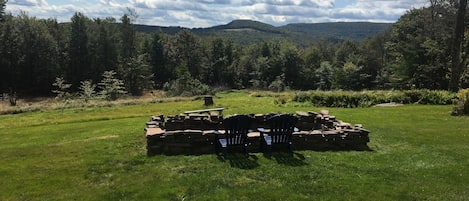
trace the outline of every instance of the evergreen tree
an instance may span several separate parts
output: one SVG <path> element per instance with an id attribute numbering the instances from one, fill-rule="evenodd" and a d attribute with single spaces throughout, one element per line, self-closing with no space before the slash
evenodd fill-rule
<path id="1" fill-rule="evenodd" d="M 98 87 L 101 91 L 98 93 L 102 96 L 101 97 L 109 101 L 117 100 L 128 92 L 125 89 L 124 82 L 116 77 L 116 72 L 112 71 L 106 71 L 103 73 L 103 77 L 101 81 L 101 82 L 98 83 Z"/>
<path id="2" fill-rule="evenodd" d="M 50 93 L 51 89 L 51 84 L 58 75 L 57 49 L 57 43 L 49 32 L 47 25 L 47 20 L 37 20 L 36 18 L 32 18 L 23 13 L 17 18 L 18 22 L 17 27 L 19 35 L 19 39 L 18 47 L 20 52 L 16 70 L 19 74 L 20 80 L 16 80 L 19 92 L 31 95 L 38 95 Z"/>
<path id="3" fill-rule="evenodd" d="M 10 15 L 6 15 L 3 22 L 0 23 L 0 92 L 17 91 L 18 87 L 17 85 L 20 78 L 18 67 L 18 62 L 20 59 L 20 52 L 19 48 L 20 42 L 20 34 L 18 29 L 16 19 Z"/>
<path id="4" fill-rule="evenodd" d="M 135 40 L 136 32 L 134 27 L 132 23 L 131 17 L 127 14 L 125 14 L 121 17 L 120 32 L 120 45 L 121 43 L 120 52 L 120 58 L 122 62 L 126 62 L 136 55 L 136 44 Z"/>
<path id="5" fill-rule="evenodd" d="M 165 83 L 169 81 L 173 78 L 173 76 L 171 72 L 166 65 L 167 61 L 164 48 L 164 42 L 161 33 L 154 33 L 152 36 L 151 46 L 149 51 L 150 57 L 150 63 L 152 67 L 152 71 L 154 75 L 154 78 L 155 86 L 161 89 L 164 84 Z"/>
<path id="6" fill-rule="evenodd" d="M 112 31 L 113 31 L 114 23 L 113 19 L 104 19 L 104 20 L 97 18 L 90 25 L 89 32 L 92 34 L 89 34 L 89 46 L 91 66 L 92 71 L 92 75 L 91 80 L 98 82 L 101 76 L 104 71 L 117 70 L 118 63 L 117 52 L 116 40 L 114 39 Z"/>
<path id="7" fill-rule="evenodd" d="M 8 0 L 0 0 L 0 22 L 1 22 L 3 21 L 5 12 L 4 13 L 6 6 L 6 2 L 7 4 Z"/>
<path id="8" fill-rule="evenodd" d="M 201 76 L 202 68 L 202 60 L 205 54 L 203 50 L 200 42 L 198 37 L 197 37 L 191 32 L 187 30 L 184 30 L 177 34 L 175 38 L 173 52 L 172 51 L 173 60 L 176 64 L 176 66 L 181 63 L 187 67 L 191 76 L 196 79 L 200 80 L 204 76 Z M 207 80 L 202 80 L 205 81 Z"/>
<path id="9" fill-rule="evenodd" d="M 81 13 L 75 13 L 71 19 L 71 27 L 69 47 L 69 63 L 68 67 L 66 71 L 66 79 L 69 80 L 74 87 L 78 87 L 80 85 L 80 81 L 87 80 L 91 78 L 93 73 L 91 72 L 90 65 L 88 45 L 88 32 L 87 23 L 88 19 Z M 77 91 L 77 88 L 73 89 Z"/>

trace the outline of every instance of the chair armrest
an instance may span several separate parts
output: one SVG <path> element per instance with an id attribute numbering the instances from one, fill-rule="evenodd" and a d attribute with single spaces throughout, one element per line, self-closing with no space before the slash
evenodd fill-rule
<path id="1" fill-rule="evenodd" d="M 263 128 L 257 128 L 258 131 L 262 133 L 266 133 L 266 130 Z"/>
<path id="2" fill-rule="evenodd" d="M 217 138 L 219 135 L 220 135 L 224 134 L 220 132 L 221 131 L 215 130 L 213 132 Z"/>

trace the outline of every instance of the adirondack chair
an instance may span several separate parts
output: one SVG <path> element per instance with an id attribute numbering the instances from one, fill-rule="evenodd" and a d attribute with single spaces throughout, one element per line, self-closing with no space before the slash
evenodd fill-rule
<path id="1" fill-rule="evenodd" d="M 267 119 L 267 123 L 270 127 L 270 129 L 259 128 L 261 144 L 261 149 L 262 151 L 265 144 L 267 147 L 267 153 L 270 157 L 272 153 L 272 145 L 283 145 L 287 146 L 292 154 L 293 152 L 293 147 L 291 139 L 293 132 L 299 130 L 295 126 L 298 120 L 295 116 L 288 114 L 279 114 Z"/>
<path id="2" fill-rule="evenodd" d="M 234 115 L 227 118 L 223 120 L 224 133 L 215 130 L 216 140 L 216 151 L 218 155 L 220 146 L 223 150 L 223 154 L 225 160 L 227 157 L 227 148 L 232 147 L 241 146 L 246 156 L 248 156 L 247 141 L 247 135 L 249 131 L 253 118 L 247 115 Z"/>

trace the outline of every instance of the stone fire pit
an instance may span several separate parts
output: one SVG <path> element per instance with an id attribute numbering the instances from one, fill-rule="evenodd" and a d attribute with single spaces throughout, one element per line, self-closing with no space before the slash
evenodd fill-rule
<path id="1" fill-rule="evenodd" d="M 186 155 L 193 154 L 200 154 L 215 153 L 215 147 L 214 143 L 215 139 L 214 130 L 222 130 L 223 112 L 223 108 L 213 108 L 215 109 L 189 111 L 179 115 L 165 117 L 161 115 L 151 117 L 144 130 L 147 141 L 147 151 L 148 155 L 162 154 L 173 155 L 182 154 Z M 293 133 L 292 142 L 295 150 L 369 150 L 367 144 L 369 141 L 369 131 L 365 129 L 359 124 L 354 125 L 338 120 L 326 110 L 318 112 L 296 112 L 294 115 L 298 117 L 298 122 L 296 126 L 300 131 Z M 264 121 L 276 113 L 269 114 L 252 114 L 254 121 L 252 124 L 252 132 L 248 134 L 248 148 L 250 152 L 260 152 L 259 139 L 260 134 L 256 129 L 261 127 L 268 128 Z"/>

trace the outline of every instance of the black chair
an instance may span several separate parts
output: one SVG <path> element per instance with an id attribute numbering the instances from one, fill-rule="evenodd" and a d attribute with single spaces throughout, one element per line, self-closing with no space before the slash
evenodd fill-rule
<path id="1" fill-rule="evenodd" d="M 247 115 L 235 115 L 226 118 L 223 121 L 224 134 L 218 131 L 215 131 L 216 141 L 216 151 L 218 155 L 220 146 L 223 150 L 223 154 L 225 159 L 227 158 L 227 149 L 230 147 L 241 146 L 246 156 L 248 156 L 247 141 L 247 135 L 249 131 L 253 118 Z"/>
<path id="2" fill-rule="evenodd" d="M 297 117 L 290 114 L 279 114 L 269 118 L 267 121 L 267 125 L 271 127 L 269 129 L 259 128 L 261 141 L 260 143 L 261 147 L 261 150 L 263 150 L 263 145 L 267 145 L 267 153 L 270 157 L 272 153 L 272 145 L 283 145 L 288 146 L 289 150 L 293 155 L 293 147 L 291 139 L 293 132 L 299 130 L 295 126 L 298 120 Z"/>

